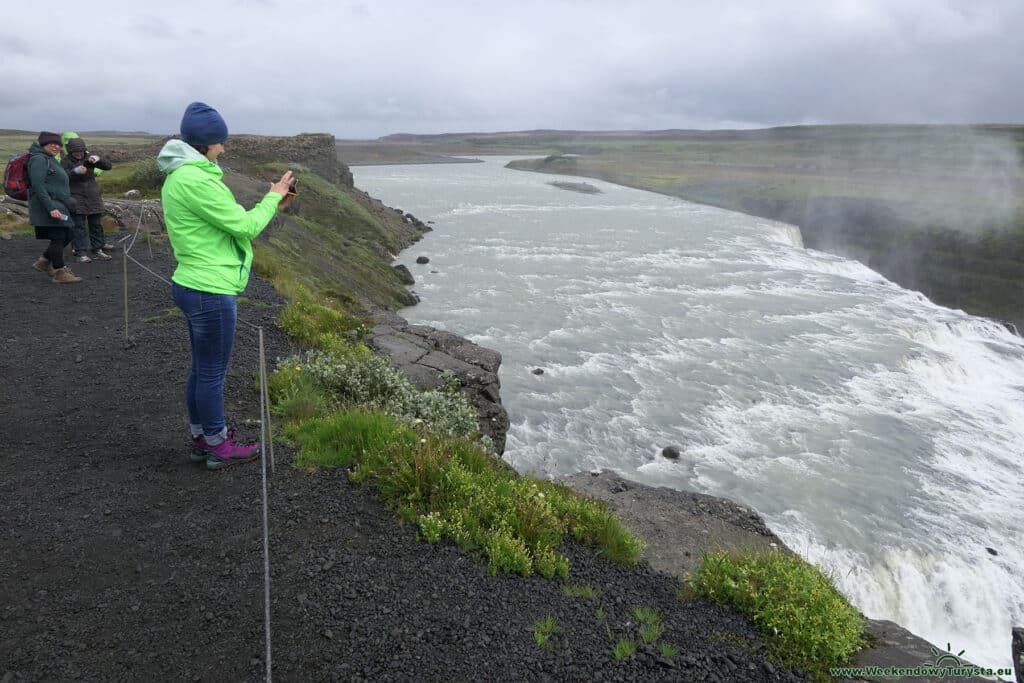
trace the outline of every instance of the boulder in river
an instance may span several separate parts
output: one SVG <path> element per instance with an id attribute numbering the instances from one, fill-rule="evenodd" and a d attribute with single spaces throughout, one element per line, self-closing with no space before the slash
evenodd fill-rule
<path id="1" fill-rule="evenodd" d="M 404 285 L 411 285 L 415 284 L 414 278 L 406 265 L 398 264 L 400 265 L 392 266 L 398 276 L 400 282 Z"/>

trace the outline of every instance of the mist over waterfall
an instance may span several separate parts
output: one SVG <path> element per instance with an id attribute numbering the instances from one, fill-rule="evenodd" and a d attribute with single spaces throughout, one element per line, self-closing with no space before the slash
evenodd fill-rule
<path id="1" fill-rule="evenodd" d="M 756 509 L 788 546 L 831 573 L 840 589 L 869 617 L 891 619 L 943 648 L 950 643 L 974 664 L 1008 667 L 1010 625 L 1024 623 L 1024 505 L 1020 444 L 1024 442 L 1024 340 L 993 322 L 934 305 L 918 293 L 903 289 L 858 262 L 803 248 L 799 230 L 787 225 L 596 181 L 600 194 L 581 194 L 551 186 L 552 177 L 507 170 L 499 158 L 481 164 L 355 168 L 357 186 L 433 225 L 436 230 L 398 259 L 412 271 L 422 303 L 401 312 L 408 320 L 450 330 L 502 353 L 502 398 L 512 421 L 505 458 L 519 470 L 554 476 L 606 467 L 636 481 L 732 498 Z M 677 445 L 682 457 L 673 461 L 659 456 L 664 446 Z M 421 253 L 431 257 L 428 265 L 414 263 Z"/>

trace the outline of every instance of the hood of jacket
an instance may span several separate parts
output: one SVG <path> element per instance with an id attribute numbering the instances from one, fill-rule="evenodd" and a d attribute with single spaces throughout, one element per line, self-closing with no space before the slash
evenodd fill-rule
<path id="1" fill-rule="evenodd" d="M 79 138 L 80 136 L 76 132 L 68 131 L 63 133 L 61 137 L 62 143 L 62 147 L 66 150 L 68 141 L 74 138 Z"/>
<path id="2" fill-rule="evenodd" d="M 157 158 L 157 167 L 167 175 L 186 164 L 194 164 L 205 168 L 218 177 L 224 174 L 218 165 L 212 162 L 190 145 L 179 139 L 173 139 L 165 143 Z"/>
<path id="3" fill-rule="evenodd" d="M 30 147 L 28 151 L 31 154 L 42 154 L 48 157 L 53 158 L 45 148 L 37 142 L 33 142 Z"/>

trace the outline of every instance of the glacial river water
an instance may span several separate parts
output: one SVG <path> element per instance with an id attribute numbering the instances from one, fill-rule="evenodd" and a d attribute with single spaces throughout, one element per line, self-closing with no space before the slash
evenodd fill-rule
<path id="1" fill-rule="evenodd" d="M 357 187 L 434 225 L 434 231 L 399 257 L 415 276 L 421 303 L 400 313 L 409 320 L 452 331 L 502 353 L 502 398 L 512 421 L 505 458 L 519 470 L 551 476 L 606 467 L 639 482 L 724 496 L 754 507 L 788 546 L 832 573 L 839 587 L 868 617 L 889 619 L 981 666 L 1010 666 L 1010 626 L 1024 623 L 1024 341 L 993 322 L 934 305 L 918 293 L 905 290 L 859 263 L 803 248 L 798 228 L 593 180 L 602 193 L 591 195 L 558 189 L 549 182 L 581 180 L 505 170 L 506 157 L 475 164 L 355 167 Z M 681 449 L 680 460 L 664 460 L 660 450 L 671 444 Z M 415 264 L 418 255 L 429 255 L 429 265 Z"/>

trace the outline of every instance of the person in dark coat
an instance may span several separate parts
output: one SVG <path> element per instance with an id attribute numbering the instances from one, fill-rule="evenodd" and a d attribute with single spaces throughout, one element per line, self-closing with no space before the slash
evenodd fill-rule
<path id="1" fill-rule="evenodd" d="M 76 134 L 65 134 L 67 139 L 65 147 L 67 152 L 60 163 L 69 177 L 70 189 L 76 207 L 72 216 L 72 240 L 77 262 L 88 263 L 94 260 L 111 260 L 110 256 L 103 251 L 105 240 L 101 219 L 104 207 L 100 189 L 96 180 L 97 170 L 102 171 L 111 170 L 111 162 L 89 153 L 84 140 Z"/>
<path id="2" fill-rule="evenodd" d="M 32 266 L 37 270 L 49 274 L 55 283 L 67 283 L 80 282 L 81 278 L 75 276 L 65 264 L 63 252 L 70 241 L 70 214 L 74 211 L 67 174 L 55 158 L 61 151 L 61 139 L 58 134 L 44 131 L 39 134 L 38 139 L 29 149 L 30 155 L 27 165 L 29 184 L 28 197 L 30 222 L 34 227 L 37 239 L 49 240 L 49 245 L 42 255 Z"/>

